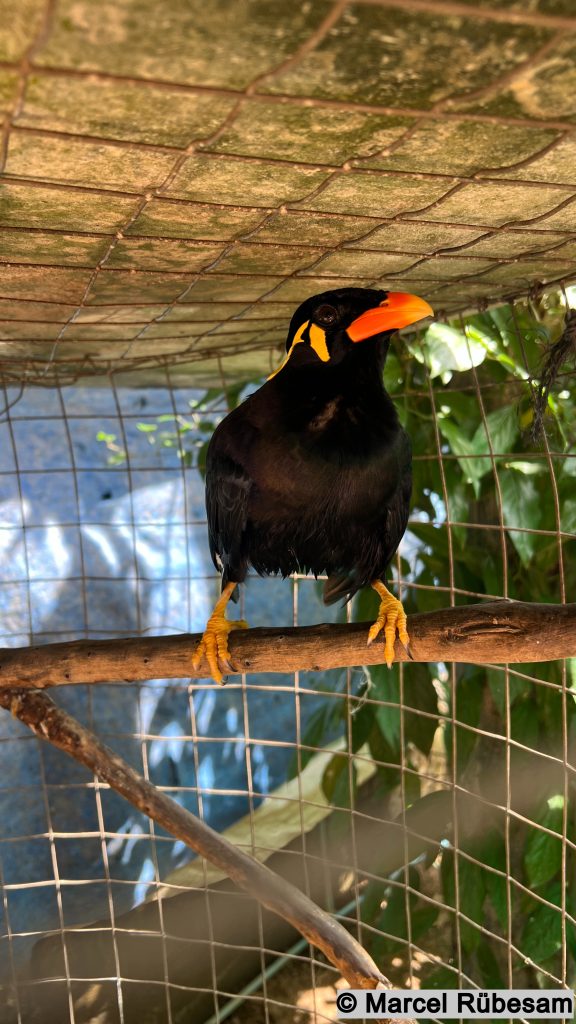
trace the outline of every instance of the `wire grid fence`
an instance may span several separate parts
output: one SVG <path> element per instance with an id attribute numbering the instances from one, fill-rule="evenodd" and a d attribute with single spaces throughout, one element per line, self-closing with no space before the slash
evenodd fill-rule
<path id="1" fill-rule="evenodd" d="M 5 376 L 32 381 L 133 367 L 202 361 L 213 374 L 217 356 L 254 358 L 281 337 L 282 325 L 296 298 L 336 283 L 390 285 L 396 280 L 426 292 L 436 309 L 453 310 L 528 292 L 537 282 L 573 278 L 576 195 L 570 49 L 576 28 L 571 8 L 526 10 L 426 0 L 301 5 L 289 15 L 276 4 L 238 5 L 235 19 L 214 21 L 204 6 L 174 5 L 161 24 L 164 49 L 158 52 L 155 8 L 125 0 L 119 22 L 108 16 L 108 7 L 36 1 L 1 62 L 7 96 L 1 157 L 4 176 L 2 305 Z M 373 72 L 381 59 L 388 63 L 386 79 Z M 437 81 L 430 82 L 429 67 L 440 69 Z"/>
<path id="2" fill-rule="evenodd" d="M 568 4 L 524 9 L 415 0 L 306 6 L 308 13 L 261 3 L 258 40 L 244 4 L 235 19 L 218 18 L 214 50 L 206 4 L 191 23 L 178 3 L 166 8 L 160 34 L 154 5 L 123 3 L 132 17 L 117 21 L 107 6 L 36 2 L 16 8 L 2 67 L 6 106 L 1 152 L 4 181 L 1 296 L 3 376 L 7 389 L 0 457 L 7 515 L 2 524 L 6 645 L 202 628 L 216 587 L 207 558 L 200 478 L 165 450 L 152 449 L 135 424 L 160 415 L 189 414 L 186 366 L 194 361 L 195 381 L 221 382 L 223 392 L 275 365 L 287 317 L 305 295 L 339 284 L 412 287 L 449 312 L 537 291 L 540 280 L 574 280 L 575 194 L 570 48 L 576 23 Z M 454 826 L 444 841 L 457 849 L 450 900 L 433 863 L 423 892 L 408 866 L 392 875 L 367 864 L 366 849 L 385 841 L 361 828 L 386 816 L 367 808 L 351 784 L 363 765 L 388 766 L 386 753 L 345 755 L 349 785 L 332 794 L 352 845 L 321 824 L 318 849 L 307 834 L 284 858 L 301 866 L 301 884 L 313 893 L 314 871 L 336 865 L 345 881 L 347 918 L 367 945 L 383 937 L 386 921 L 365 914 L 367 880 L 383 892 L 443 910 L 433 929 L 416 936 L 410 912 L 381 956 L 388 971 L 415 984 L 438 956 L 454 980 L 487 985 L 469 936 L 480 927 L 467 902 L 474 863 L 503 886 L 499 921 L 487 915 L 481 927 L 506 959 L 505 982 L 530 969 L 512 923 L 520 898 L 530 899 L 518 870 L 518 822 L 540 836 L 562 836 L 558 892 L 530 897 L 560 923 L 559 959 L 535 955 L 540 975 L 552 983 L 570 980 L 567 959 L 574 913 L 565 896 L 574 850 L 568 806 L 570 677 L 542 666 L 492 668 L 492 691 L 502 693 L 502 723 L 466 712 L 473 696 L 456 667 L 436 679 L 442 728 L 427 758 L 414 752 L 413 721 L 435 724 L 439 711 L 414 700 L 414 666 L 399 669 L 396 693 L 362 689 L 362 673 L 244 678 L 217 692 L 211 684 L 176 683 L 93 689 L 58 695 L 156 782 L 221 829 L 247 813 L 250 845 L 263 846 L 257 804 L 318 746 L 313 717 L 327 707 L 346 710 L 324 738 L 343 732 L 351 749 L 364 707 L 399 716 L 401 771 L 385 810 L 408 825 L 414 782 L 452 794 Z M 161 939 L 143 968 L 121 944 L 139 928 L 129 908 L 157 889 L 180 894 L 186 851 L 127 809 L 108 791 L 9 721 L 2 737 L 3 902 L 0 964 L 7 974 L 6 1020 L 28 1020 L 59 983 L 34 981 L 21 971 L 37 938 L 67 933 L 55 974 L 64 981 L 58 1019 L 90 1019 L 86 965 L 95 962 L 108 1018 L 130 1020 L 137 991 L 171 1021 L 188 998 L 206 988 L 211 1008 L 197 1002 L 190 1015 L 222 1017 L 222 1004 L 291 940 L 273 938 L 267 915 L 255 916 L 256 957 L 231 984 L 222 964 L 240 958 L 248 939 L 221 928 L 211 894 L 197 935 L 185 930 L 172 900 L 160 900 L 146 930 Z M 467 380 L 441 387 L 437 377 L 408 389 L 407 403 L 427 403 L 427 435 L 418 440 L 414 465 L 420 480 L 408 539 L 395 569 L 411 609 L 499 596 L 531 597 L 511 540 L 537 538 L 551 565 L 547 600 L 568 600 L 576 523 L 561 487 L 572 455 L 548 445 L 520 456 L 549 478 L 553 523 L 510 519 L 505 449 L 493 430 L 493 393 L 521 403 L 527 384 L 487 380 L 474 368 Z M 459 753 L 473 738 L 488 761 L 503 753 L 504 800 L 492 794 L 504 822 L 504 862 L 488 865 L 464 841 L 468 819 L 458 797 L 476 795 L 483 761 L 462 778 Z M 460 393 L 472 398 L 486 434 L 494 499 L 464 510 L 453 489 L 453 467 L 478 458 L 448 446 L 442 406 Z M 290 583 L 254 580 L 243 598 L 249 620 L 257 624 L 326 620 L 314 583 L 297 578 Z M 516 731 L 514 697 L 525 686 L 557 695 L 561 711 L 556 747 Z M 553 828 L 516 798 L 515 754 L 526 754 L 530 779 L 558 766 L 549 788 L 564 800 Z M 248 1019 L 269 1021 L 294 999 L 273 989 L 272 980 L 250 996 Z M 317 1019 L 331 1019 L 318 994 L 331 972 L 309 948 L 291 954 L 316 992 Z M 485 537 L 487 572 L 463 573 L 456 557 L 462 536 L 473 541 Z M 89 934 L 108 937 L 111 960 L 92 947 L 80 961 L 73 943 L 81 923 L 101 921 Z M 428 576 L 413 572 L 416 540 L 440 553 Z M 95 454 L 94 432 L 113 434 L 126 459 L 108 467 L 104 441 Z M 371 74 L 366 55 L 385 53 L 392 37 L 392 58 L 385 83 Z M 227 893 L 228 917 L 249 921 L 248 901 Z M 301 817 L 318 802 L 300 784 L 294 807 Z M 204 950 L 209 958 L 204 978 L 190 982 L 191 962 Z M 528 487 L 523 490 L 527 516 L 535 501 Z M 92 389 L 73 383 L 93 373 Z M 175 968 L 181 946 L 186 967 Z M 120 374 L 141 369 L 128 383 Z"/>
<path id="3" fill-rule="evenodd" d="M 489 936 L 503 983 L 571 984 L 570 952 L 576 920 L 568 883 L 576 849 L 568 798 L 574 779 L 569 728 L 574 681 L 563 663 L 551 675 L 544 666 L 491 666 L 492 682 L 501 693 L 502 718 L 498 722 L 489 701 L 474 720 L 465 707 L 474 694 L 457 666 L 436 666 L 436 707 L 416 702 L 410 680 L 419 666 L 399 665 L 396 692 L 366 686 L 363 670 L 232 678 L 224 689 L 189 680 L 59 690 L 58 697 L 160 787 L 220 830 L 245 814 L 248 827 L 239 841 L 249 852 L 269 846 L 273 865 L 293 876 L 313 898 L 340 913 L 363 945 L 380 951 L 382 969 L 400 985 L 425 986 L 432 967 L 442 966 L 445 985 L 486 986 L 469 934 Z M 165 1020 L 227 1020 L 231 999 L 259 973 L 263 977 L 229 1019 L 236 1021 L 289 1021 L 299 1005 L 301 1020 L 333 1020 L 336 972 L 304 941 L 284 953 L 292 938 L 270 926 L 270 916 L 237 892 L 218 892 L 208 867 L 190 869 L 183 847 L 126 806 L 112 792 L 12 722 L 4 722 L 0 745 L 2 761 L 2 952 L 5 1024 L 40 1019 L 90 1020 L 96 1004 L 107 1021 L 142 1019 L 143 1007 Z M 150 444 L 149 424 L 161 417 L 187 417 L 198 392 L 173 386 L 168 368 L 162 388 L 126 388 L 112 375 L 85 388 L 67 385 L 19 390 L 8 385 L 3 420 L 3 645 L 201 629 L 218 586 L 206 553 L 202 478 L 175 455 L 187 435 L 176 436 L 173 448 Z M 511 535 L 533 535 L 549 552 L 552 601 L 567 601 L 567 566 L 574 557 L 575 527 L 565 528 L 558 479 L 573 456 L 544 442 L 539 450 L 509 451 L 493 435 L 493 390 L 518 408 L 529 384 L 485 382 L 471 355 L 471 369 L 448 385 L 424 371 L 420 387 L 400 388 L 394 396 L 397 406 L 426 401 L 430 412 L 425 450 L 416 444 L 414 465 L 433 472 L 435 513 L 426 512 L 417 489 L 409 531 L 395 565 L 400 596 L 416 609 L 492 597 L 530 598 L 511 575 Z M 478 503 L 475 522 L 451 508 L 450 464 L 456 459 L 442 432 L 442 410 L 454 395 L 466 395 L 477 406 L 486 434 L 494 508 Z M 241 599 L 240 613 L 256 625 L 303 624 L 343 615 L 321 607 L 316 582 L 297 576 L 290 581 L 252 579 Z M 554 512 L 554 529 L 532 529 L 508 518 L 501 488 L 509 459 L 543 467 Z M 310 833 L 305 814 L 320 802 L 303 784 L 307 760 L 343 733 L 345 769 L 330 797 L 339 810 Z M 511 716 L 516 690 L 554 691 L 561 721 L 556 746 L 517 736 Z M 562 844 L 556 895 L 533 890 L 518 874 L 518 829 L 528 836 L 549 836 Z M 469 540 L 479 530 L 500 563 L 495 577 L 476 589 L 462 584 L 454 565 L 458 530 Z M 354 741 L 360 716 L 368 707 L 381 716 L 399 714 L 399 765 Z M 279 855 L 274 830 L 260 827 L 258 806 L 296 769 L 296 789 L 275 799 L 291 809 L 299 839 Z M 421 794 L 449 793 L 452 823 L 439 843 L 409 818 L 418 778 Z M 502 828 L 504 859 L 494 866 L 470 842 L 470 819 L 464 799 L 485 807 Z M 557 943 L 532 963 L 519 942 L 514 920 L 545 906 Z M 480 920 L 470 909 L 471 865 L 494 880 L 484 886 L 500 894 Z M 560 799 L 560 818 L 540 820 L 529 794 L 543 778 L 545 792 Z M 402 923 L 364 913 L 371 892 L 389 908 L 400 898 Z M 403 826 L 399 863 L 383 868 L 392 819 Z M 436 735 L 426 757 L 414 749 L 414 721 L 431 725 Z M 356 787 L 356 775 L 400 770 L 392 786 Z M 415 575 L 413 562 L 434 546 L 441 552 L 429 579 Z M 440 849 L 453 856 L 451 898 L 438 884 Z M 279 956 L 293 968 L 283 988 L 265 972 Z M 439 912 L 433 928 L 415 935 L 415 910 Z M 459 748 L 474 743 L 482 753 L 463 775 Z M 493 792 L 478 789 L 478 776 L 492 772 Z M 123 453 L 109 466 L 111 436 Z M 215 418 L 227 411 L 221 395 L 210 411 Z M 153 898 L 143 919 L 135 917 L 144 897 Z M 140 932 L 151 945 L 130 948 Z M 324 724 L 321 736 L 313 730 L 319 714 Z M 230 984 L 230 963 L 242 963 Z M 237 384 L 222 377 L 224 393 Z M 80 935 L 95 945 L 73 945 Z M 423 548 L 422 529 L 433 538 Z M 181 903 L 186 891 L 198 902 Z"/>

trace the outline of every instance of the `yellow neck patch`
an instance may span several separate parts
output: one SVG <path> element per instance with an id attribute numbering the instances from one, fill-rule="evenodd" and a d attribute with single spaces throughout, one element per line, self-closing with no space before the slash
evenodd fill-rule
<path id="1" fill-rule="evenodd" d="M 328 361 L 330 357 L 327 346 L 325 333 L 323 329 L 312 323 L 309 330 L 309 340 L 312 348 L 323 362 Z M 304 333 L 309 326 L 310 321 L 306 321 L 301 326 L 296 333 L 289 350 L 281 364 L 267 379 L 270 380 L 280 372 L 288 362 L 293 351 L 296 345 L 305 342 Z"/>
<path id="2" fill-rule="evenodd" d="M 312 347 L 322 361 L 329 361 L 330 357 L 327 346 L 325 331 L 317 325 L 312 324 L 309 331 L 310 343 Z"/>

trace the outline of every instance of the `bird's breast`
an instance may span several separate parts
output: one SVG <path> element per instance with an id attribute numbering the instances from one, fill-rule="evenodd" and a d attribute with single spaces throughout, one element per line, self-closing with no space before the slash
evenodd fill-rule
<path id="1" fill-rule="evenodd" d="M 323 518 L 337 515 L 340 522 L 362 518 L 372 518 L 395 492 L 401 472 L 396 444 L 345 434 L 336 447 L 333 438 L 319 438 L 321 428 L 312 426 L 309 436 L 295 435 L 269 436 L 254 450 L 249 471 L 255 485 L 251 497 L 251 513 L 256 521 L 263 522 L 311 514 Z"/>

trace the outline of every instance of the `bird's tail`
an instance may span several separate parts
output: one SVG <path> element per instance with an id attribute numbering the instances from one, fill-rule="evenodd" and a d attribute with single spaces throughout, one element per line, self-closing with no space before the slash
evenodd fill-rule
<path id="1" fill-rule="evenodd" d="M 323 600 L 326 605 L 330 605 L 341 599 L 345 602 L 350 600 L 360 587 L 356 577 L 345 572 L 329 576 L 324 585 L 323 594 Z"/>

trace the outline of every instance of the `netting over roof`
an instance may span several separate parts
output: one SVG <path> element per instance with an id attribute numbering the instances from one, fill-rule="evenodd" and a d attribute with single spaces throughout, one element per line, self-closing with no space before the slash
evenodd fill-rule
<path id="1" fill-rule="evenodd" d="M 576 277 L 576 20 L 572 0 L 485 0 L 484 4 L 404 0 L 289 4 L 274 0 L 177 0 L 159 5 L 151 0 L 5 0 L 0 36 L 0 100 L 6 112 L 2 151 L 5 172 L 0 209 L 0 352 L 5 377 L 34 379 L 101 371 L 122 366 L 194 363 L 196 381 L 216 377 L 223 357 L 229 373 L 265 372 L 285 336 L 286 320 L 301 299 L 334 284 L 398 286 L 421 292 L 441 311 L 454 311 L 528 292 L 535 283 Z"/>

